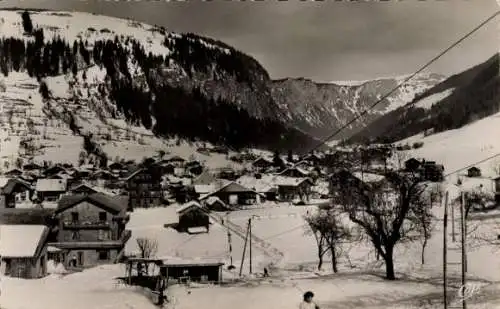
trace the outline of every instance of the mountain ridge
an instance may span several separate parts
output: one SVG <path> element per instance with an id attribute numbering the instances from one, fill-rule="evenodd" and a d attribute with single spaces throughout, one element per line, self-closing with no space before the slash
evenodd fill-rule
<path id="1" fill-rule="evenodd" d="M 460 128 L 475 121 L 489 116 L 499 111 L 500 107 L 499 101 L 500 77 L 500 54 L 496 53 L 486 61 L 452 76 L 417 96 L 406 105 L 384 115 L 372 123 L 349 140 L 351 142 L 395 142 L 423 132 L 429 134 Z"/>

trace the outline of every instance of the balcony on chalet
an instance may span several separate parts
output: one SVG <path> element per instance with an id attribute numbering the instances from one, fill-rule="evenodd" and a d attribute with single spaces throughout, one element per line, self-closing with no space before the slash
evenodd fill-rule
<path id="1" fill-rule="evenodd" d="M 73 221 L 69 220 L 63 222 L 63 228 L 68 229 L 109 229 L 111 226 L 109 222 L 105 221 Z"/>
<path id="2" fill-rule="evenodd" d="M 49 246 L 51 245 L 57 248 L 62 249 L 110 249 L 119 248 L 123 247 L 126 243 L 131 237 L 131 230 L 124 230 L 121 236 L 118 240 L 91 241 L 67 241 L 54 243 L 50 243 Z"/>

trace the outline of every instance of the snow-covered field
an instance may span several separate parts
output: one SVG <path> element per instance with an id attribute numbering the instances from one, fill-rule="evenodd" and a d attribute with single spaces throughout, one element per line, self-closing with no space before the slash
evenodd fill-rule
<path id="1" fill-rule="evenodd" d="M 174 286 L 169 289 L 173 307 L 185 309 L 198 308 L 202 303 L 205 308 L 232 308 L 236 302 L 240 308 L 288 308 L 297 306 L 304 290 L 313 290 L 317 295 L 316 299 L 322 308 L 439 308 L 442 295 L 441 281 L 442 243 L 441 223 L 438 218 L 435 232 L 426 250 L 426 262 L 423 267 L 420 263 L 420 243 L 399 245 L 396 255 L 396 270 L 401 279 L 392 283 L 381 279 L 384 270 L 380 262 L 376 262 L 370 246 L 363 244 L 348 246 L 354 268 L 350 268 L 346 258 L 340 258 L 340 273 L 333 275 L 315 273 L 316 255 L 314 238 L 305 233 L 303 216 L 312 207 L 303 207 L 279 205 L 272 207 L 234 212 L 229 216 L 229 220 L 244 226 L 249 218 L 253 217 L 253 233 L 286 253 L 286 266 L 281 269 L 271 270 L 271 278 L 264 280 L 251 280 L 245 283 L 235 283 L 228 286 L 200 286 L 194 287 Z M 145 293 L 137 289 L 118 285 L 114 279 L 125 274 L 124 265 L 110 265 L 87 270 L 81 273 L 61 277 L 54 275 L 38 280 L 24 280 L 2 277 L 0 302 L 3 307 L 11 309 L 30 308 L 82 308 L 90 306 L 94 308 L 154 308 Z M 164 228 L 163 224 L 168 223 L 175 208 L 171 207 L 134 211 L 128 227 L 134 234 L 127 246 L 127 252 L 136 252 L 135 238 L 146 237 L 157 239 L 159 244 L 158 256 L 220 259 L 229 264 L 227 229 L 214 223 L 208 234 L 186 235 Z M 470 301 L 469 308 L 482 308 L 475 301 L 488 302 L 489 309 L 500 305 L 497 284 L 500 280 L 500 263 L 496 247 L 481 242 L 470 236 L 468 279 L 483 286 L 476 298 Z M 477 234 L 494 236 L 499 232 L 497 218 L 479 222 L 473 221 L 469 225 Z M 233 234 L 233 264 L 238 267 L 242 256 L 243 239 Z M 256 248 L 253 252 L 255 272 L 261 272 L 266 260 L 261 251 Z M 459 266 L 449 266 L 452 284 L 458 282 Z M 459 261 L 459 250 L 449 250 L 449 262 Z M 442 207 L 436 206 L 436 216 L 442 214 Z M 248 258 L 242 273 L 248 274 Z M 224 276 L 229 279 L 233 276 L 226 271 Z M 324 265 L 328 268 L 328 257 Z M 450 247 L 459 245 L 451 242 Z"/>

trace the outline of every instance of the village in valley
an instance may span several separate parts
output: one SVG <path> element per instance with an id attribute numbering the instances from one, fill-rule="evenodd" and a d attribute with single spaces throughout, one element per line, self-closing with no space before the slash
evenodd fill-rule
<path id="1" fill-rule="evenodd" d="M 435 221 L 442 213 L 447 184 L 468 193 L 466 204 L 471 217 L 495 213 L 499 178 L 483 177 L 479 168 L 472 167 L 462 173 L 454 184 L 443 182 L 446 171 L 442 164 L 409 156 L 400 146 L 372 145 L 354 147 L 337 147 L 307 155 L 259 153 L 248 151 L 236 153 L 220 147 L 200 147 L 199 152 L 225 153 L 239 168 L 210 169 L 197 161 L 170 154 L 163 150 L 139 163 L 132 161 L 110 162 L 108 166 L 37 163 L 33 161 L 4 172 L 2 178 L 0 244 L 2 273 L 7 277 L 40 280 L 48 276 L 62 276 L 117 266 L 113 280 L 124 286 L 137 287 L 149 291 L 146 298 L 153 305 L 168 305 L 178 295 L 177 286 L 194 287 L 229 285 L 240 286 L 244 283 L 284 282 L 305 276 L 325 276 L 330 273 L 367 275 L 366 270 L 393 280 L 396 272 L 408 270 L 420 263 L 428 268 L 421 268 L 413 274 L 437 271 L 440 261 L 431 255 L 426 265 L 423 250 L 421 261 L 405 261 L 403 267 L 397 262 L 391 270 L 383 268 L 388 248 L 362 236 L 372 229 L 372 220 L 378 218 L 389 224 L 396 214 L 367 219 L 348 207 L 358 207 L 351 194 L 344 191 L 351 186 L 367 189 L 389 201 L 392 193 L 403 198 L 412 192 L 398 193 L 394 188 L 405 190 L 403 184 L 424 185 L 417 197 L 421 203 L 423 229 L 401 227 L 401 246 L 411 245 L 423 237 L 430 242 L 429 249 L 435 256 Z M 385 206 L 390 213 L 402 210 L 405 205 Z M 406 209 L 404 220 L 410 220 L 416 210 Z M 409 253 L 394 252 L 395 261 L 403 254 L 407 260 Z M 455 204 L 457 198 L 447 194 L 446 199 Z"/>
<path id="2" fill-rule="evenodd" d="M 500 268 L 500 144 L 497 137 L 500 115 L 498 100 L 500 57 L 496 46 L 493 55 L 456 68 L 460 73 L 447 76 L 428 72 L 359 82 L 316 82 L 302 78 L 276 79 L 255 59 L 222 42 L 188 32 L 180 34 L 161 26 L 92 13 L 9 8 L 0 10 L 0 274 L 0 309 L 143 309 L 256 308 L 303 308 L 307 292 L 314 292 L 314 308 L 424 309 L 447 308 L 479 309 L 500 307 Z M 389 20 L 401 15 L 395 9 Z M 389 24 L 385 19 L 374 24 Z"/>

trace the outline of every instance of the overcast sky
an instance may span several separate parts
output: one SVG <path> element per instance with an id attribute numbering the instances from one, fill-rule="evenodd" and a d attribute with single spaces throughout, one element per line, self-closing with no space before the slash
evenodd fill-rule
<path id="1" fill-rule="evenodd" d="M 499 8 L 495 0 L 408 1 L 370 2 L 340 2 L 329 0 L 322 2 L 310 2 L 266 0 L 260 3 L 218 0 L 207 2 L 192 0 L 187 2 L 143 1 L 138 2 L 86 0 L 5 0 L 0 3 L 0 7 L 28 7 L 67 10 L 86 11 L 119 17 L 126 17 L 153 24 L 161 25 L 172 31 L 197 33 L 219 39 L 256 58 L 268 71 L 273 78 L 290 77 L 304 77 L 319 81 L 350 80 L 362 80 L 411 73 L 491 15 Z M 430 71 L 446 74 L 456 73 L 485 60 L 499 50 L 498 22 L 499 17 L 453 51 L 446 55 L 431 67 Z"/>

